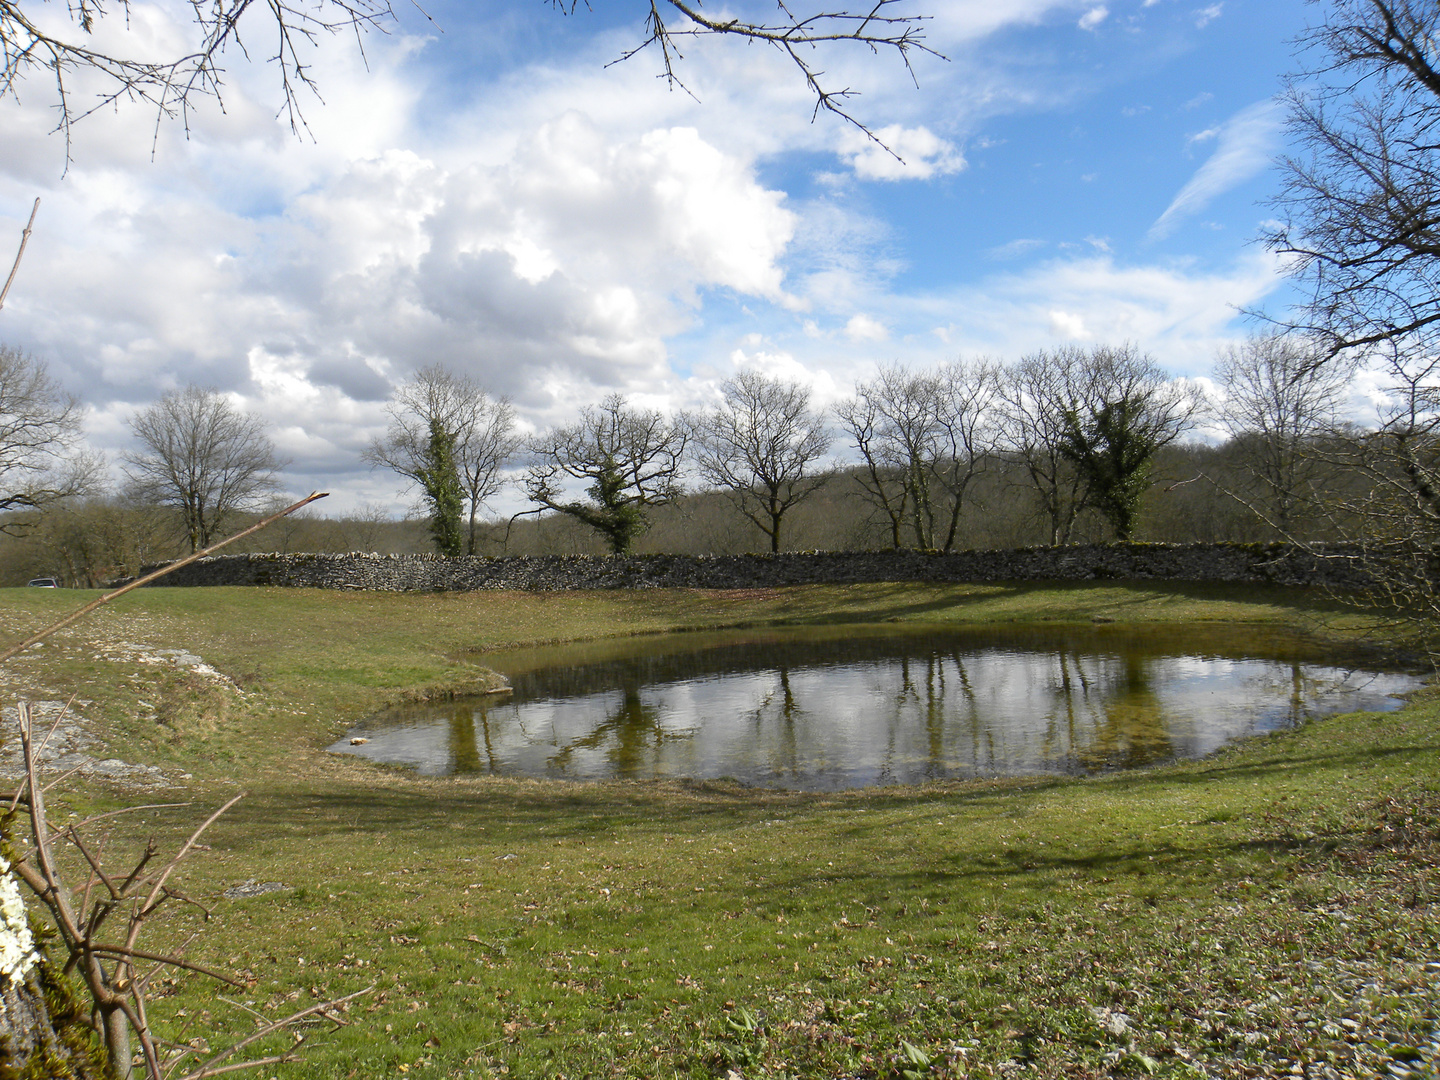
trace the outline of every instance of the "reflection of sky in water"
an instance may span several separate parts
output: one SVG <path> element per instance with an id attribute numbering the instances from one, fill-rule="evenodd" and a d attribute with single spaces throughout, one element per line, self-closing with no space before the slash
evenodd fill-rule
<path id="1" fill-rule="evenodd" d="M 875 657 L 830 658 L 834 652 L 866 652 L 852 642 L 755 643 L 716 650 L 694 649 L 676 659 L 656 649 L 637 658 L 555 668 L 550 675 L 564 690 L 547 687 L 547 671 L 525 672 L 514 696 L 406 708 L 367 722 L 331 748 L 436 774 L 483 772 L 582 779 L 731 776 L 749 783 L 820 790 L 945 778 L 1053 772 L 1079 773 L 1203 755 L 1240 736 L 1294 725 L 1307 717 L 1341 711 L 1389 709 L 1419 680 L 1403 675 L 1366 673 L 1299 661 L 1158 653 L 1136 647 L 1099 649 L 986 647 L 968 637 L 876 637 Z M 355 734 L 370 740 L 360 747 L 348 744 Z"/>

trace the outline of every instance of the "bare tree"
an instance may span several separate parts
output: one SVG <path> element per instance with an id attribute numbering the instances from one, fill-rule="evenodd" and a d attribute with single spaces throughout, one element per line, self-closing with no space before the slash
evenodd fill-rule
<path id="1" fill-rule="evenodd" d="M 869 386 L 860 384 L 854 397 L 840 402 L 834 407 L 840 422 L 861 457 L 860 471 L 854 475 L 867 500 L 884 519 L 893 549 L 900 549 L 904 545 L 903 532 L 912 491 L 906 467 L 892 459 L 890 424 L 877 394 L 868 393 Z"/>
<path id="2" fill-rule="evenodd" d="M 996 448 L 998 429 L 995 408 L 1001 377 L 1001 368 L 991 360 L 982 359 L 973 361 L 957 360 L 943 366 L 935 373 L 938 386 L 934 441 L 935 447 L 929 469 L 935 487 L 944 494 L 947 512 L 941 519 L 945 530 L 944 539 L 937 546 L 946 551 L 952 550 L 957 540 L 959 526 L 966 510 L 973 510 L 971 490 Z M 939 538 L 932 520 L 931 538 Z"/>
<path id="3" fill-rule="evenodd" d="M 1054 351 L 1041 351 L 1025 356 L 1005 370 L 998 395 L 1002 447 L 1019 465 L 1040 506 L 1053 545 L 1069 544 L 1078 515 L 1086 507 L 1087 489 L 1082 475 L 1062 449 L 1066 432 L 1065 416 L 1078 406 L 1074 373 L 1087 362 L 1083 348 L 1066 346 Z"/>
<path id="4" fill-rule="evenodd" d="M 1335 474 L 1322 450 L 1322 439 L 1335 430 L 1350 369 L 1344 362 L 1323 363 L 1313 341 L 1281 332 L 1270 332 L 1224 348 L 1217 357 L 1215 375 L 1225 395 L 1218 406 L 1218 419 L 1243 452 L 1242 466 L 1258 489 L 1251 498 L 1232 493 L 1284 537 L 1292 534 L 1302 507 L 1310 506 L 1312 516 L 1321 495 L 1319 484 Z"/>
<path id="5" fill-rule="evenodd" d="M 1434 136 L 1440 117 L 1440 7 L 1431 0 L 1333 0 L 1323 20 L 1301 41 L 1303 68 L 1291 81 L 1288 131 L 1298 150 L 1283 162 L 1284 186 L 1275 201 L 1284 221 L 1264 238 L 1270 247 L 1290 257 L 1292 273 L 1308 296 L 1289 322 L 1322 343 L 1325 358 L 1346 357 L 1387 374 L 1390 399 L 1379 430 L 1359 439 L 1353 464 L 1372 480 L 1368 494 L 1340 508 L 1363 523 L 1361 538 L 1375 553 L 1366 566 L 1378 584 L 1373 597 L 1380 604 L 1412 613 L 1431 640 L 1440 635 L 1440 612 L 1433 601 L 1440 587 L 1434 553 L 1440 538 L 1440 474 L 1436 440 L 1440 422 L 1440 144 Z"/>
<path id="6" fill-rule="evenodd" d="M 142 566 L 175 556 L 173 523 L 162 509 L 112 497 L 66 499 L 52 507 L 26 541 L 45 573 L 56 575 L 75 588 L 94 588 L 108 581 L 134 575 Z"/>
<path id="7" fill-rule="evenodd" d="M 579 423 L 537 436 L 529 445 L 534 461 L 522 481 L 528 498 L 543 508 L 569 515 L 602 534 L 614 554 L 625 554 L 646 526 L 646 510 L 673 502 L 681 493 L 680 477 L 688 436 L 685 426 L 671 422 L 658 412 L 629 408 L 621 395 L 610 395 L 597 407 L 582 408 Z M 585 482 L 589 503 L 566 497 L 565 486 L 570 481 Z"/>
<path id="8" fill-rule="evenodd" d="M 998 386 L 998 370 L 990 361 L 955 361 L 929 372 L 916 372 L 899 365 L 883 367 L 874 381 L 857 385 L 856 396 L 836 408 L 863 462 L 858 478 L 870 502 L 886 517 L 894 546 L 899 548 L 907 525 L 917 548 L 951 550 L 955 544 L 971 487 L 993 447 L 992 403 Z"/>
<path id="9" fill-rule="evenodd" d="M 1406 618 L 1415 632 L 1414 644 L 1427 650 L 1434 664 L 1440 669 L 1440 357 L 1430 356 L 1424 363 L 1414 358 L 1390 370 L 1397 383 L 1388 387 L 1388 402 L 1383 408 L 1378 429 L 1342 431 L 1324 441 L 1316 454 L 1322 463 L 1347 479 L 1345 484 L 1326 485 L 1323 506 L 1333 530 L 1362 547 L 1362 565 L 1371 585 L 1357 597 L 1363 603 Z"/>
<path id="10" fill-rule="evenodd" d="M 374 466 L 383 466 L 422 486 L 433 511 L 436 492 L 444 502 L 444 481 L 434 460 L 437 449 L 448 449 L 468 507 L 468 554 L 476 554 L 479 511 L 505 484 L 504 470 L 516 454 L 521 441 L 514 432 L 514 410 L 507 398 L 493 399 L 470 378 L 457 375 L 439 364 L 417 370 L 414 378 L 400 387 L 387 407 L 392 419 L 384 439 L 374 439 L 362 456 Z M 425 478 L 437 479 L 434 493 Z"/>
<path id="11" fill-rule="evenodd" d="M 1309 295 L 1293 319 L 1296 328 L 1315 336 L 1328 356 L 1387 343 L 1406 345 L 1393 355 L 1402 361 L 1410 352 L 1429 353 L 1440 325 L 1440 147 L 1432 135 L 1440 113 L 1440 72 L 1435 46 L 1440 37 L 1440 8 L 1430 0 L 1333 0 L 1323 22 L 1300 40 L 1304 68 L 1290 79 L 1288 130 L 1297 152 L 1282 161 L 1283 187 L 1274 201 L 1284 220 L 1263 236 L 1268 246 L 1290 257 L 1291 274 Z"/>
<path id="12" fill-rule="evenodd" d="M 57 127 L 68 139 L 73 123 L 124 100 L 144 102 L 154 108 L 158 118 L 183 118 L 202 100 L 222 98 L 226 52 L 249 58 L 247 41 L 259 37 L 274 43 L 266 46 L 277 73 L 285 114 L 296 133 L 305 129 L 301 99 L 318 94 L 307 52 L 322 38 L 353 33 L 362 52 L 367 31 L 387 32 L 397 21 L 391 0 L 274 0 L 262 5 L 246 0 L 213 0 L 192 3 L 192 44 L 169 57 L 154 59 L 99 47 L 93 35 L 99 26 L 123 25 L 130 14 L 130 0 L 73 0 L 67 5 L 75 32 L 60 35 L 34 14 L 44 5 L 36 0 L 0 0 L 0 96 L 16 96 L 25 80 L 39 74 L 52 82 L 57 98 Z M 825 110 L 871 133 L 848 109 L 855 90 L 829 84 L 817 62 L 820 48 L 846 42 L 877 52 L 895 53 L 909 70 L 913 52 L 940 56 L 924 43 L 924 15 L 899 13 L 903 0 L 877 0 L 854 12 L 843 9 L 795 10 L 781 5 L 773 21 L 706 15 L 694 0 L 651 0 L 641 43 L 621 54 L 621 61 L 649 49 L 659 53 L 662 76 L 671 86 L 686 89 L 677 72 L 687 38 L 734 37 L 771 45 L 791 61 L 815 98 L 815 114 Z M 72 80 L 86 76 L 97 89 L 82 100 L 73 95 Z M 551 0 L 552 8 L 574 14 L 583 0 Z"/>
<path id="13" fill-rule="evenodd" d="M 1069 543 L 1082 510 L 1096 510 L 1110 523 L 1121 540 L 1130 539 L 1156 453 L 1179 438 L 1203 403 L 1196 390 L 1171 380 L 1152 358 L 1128 344 L 1084 349 L 1074 345 L 1027 355 L 1004 373 L 998 395 L 1003 449 L 1020 465 L 1048 523 L 1052 545 Z"/>
<path id="14" fill-rule="evenodd" d="M 767 378 L 755 370 L 746 370 L 723 384 L 724 401 L 718 408 L 692 419 L 693 453 L 703 480 L 730 493 L 742 514 L 764 532 L 774 553 L 781 550 L 781 525 L 786 512 L 812 494 L 828 477 L 813 470 L 828 449 L 831 441 L 823 416 L 810 410 L 810 389 L 797 383 Z"/>
<path id="15" fill-rule="evenodd" d="M 133 416 L 129 424 L 142 449 L 122 456 L 133 494 L 141 500 L 175 509 L 192 552 L 207 546 L 234 514 L 262 507 L 266 496 L 278 489 L 277 472 L 282 466 L 261 420 L 238 411 L 218 391 L 191 386 L 170 393 Z"/>
<path id="16" fill-rule="evenodd" d="M 379 550 L 382 534 L 393 519 L 387 507 L 380 503 L 366 502 L 341 520 L 341 527 L 346 537 L 346 541 L 352 550 L 364 552 L 375 552 Z"/>
<path id="17" fill-rule="evenodd" d="M 17 532 L 34 524 L 34 516 L 16 515 L 17 511 L 38 511 L 59 500 L 91 490 L 102 465 L 95 456 L 77 452 L 81 436 L 80 408 L 77 400 L 50 377 L 43 363 L 9 346 L 0 346 L 0 516 L 0 532 Z"/>

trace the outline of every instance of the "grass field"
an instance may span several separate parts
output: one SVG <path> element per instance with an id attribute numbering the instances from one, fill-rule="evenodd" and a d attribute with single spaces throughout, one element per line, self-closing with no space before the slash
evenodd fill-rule
<path id="1" fill-rule="evenodd" d="M 349 723 L 388 703 L 482 684 L 488 651 L 514 645 L 724 626 L 844 622 L 1250 622 L 1349 640 L 1360 627 L 1349 612 L 1300 591 L 1085 583 L 1071 586 L 852 586 L 741 592 L 383 595 L 252 589 L 155 589 L 133 594 L 0 671 L 3 699 L 79 696 L 108 754 L 194 780 L 158 795 L 71 785 L 55 804 L 55 817 L 182 797 L 191 805 L 112 819 L 108 849 L 118 858 L 151 836 L 171 845 L 241 784 L 250 794 L 207 835 L 210 847 L 185 865 L 183 885 L 212 915 L 179 909 L 150 940 L 246 979 L 243 995 L 186 974 L 159 984 L 152 1014 L 167 1035 L 217 1044 L 253 1023 L 243 1006 L 270 1013 L 373 985 L 342 1031 L 321 1037 L 278 1076 L 855 1077 L 1424 1074 L 1436 1068 L 1440 697 L 1428 690 L 1401 713 L 1341 716 L 1184 765 L 1083 780 L 994 781 L 818 796 L 748 790 L 729 783 L 567 784 L 491 779 L 427 780 L 322 753 Z M 79 604 L 75 592 L 0 590 L 0 619 L 14 637 Z M 194 651 L 232 681 L 176 672 L 142 658 L 164 647 Z M 232 902 L 220 891 L 248 879 L 284 882 L 290 890 Z"/>

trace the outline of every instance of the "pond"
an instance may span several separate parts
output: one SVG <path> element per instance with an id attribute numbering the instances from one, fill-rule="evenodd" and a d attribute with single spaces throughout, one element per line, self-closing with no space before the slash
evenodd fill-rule
<path id="1" fill-rule="evenodd" d="M 1077 627 L 969 628 L 850 626 L 651 636 L 491 654 L 484 661 L 511 680 L 511 693 L 399 708 L 366 720 L 329 749 L 436 775 L 484 774 L 571 779 L 733 778 L 747 784 L 817 791 L 937 780 L 1047 773 L 1084 774 L 1202 756 L 1238 738 L 1297 725 L 1310 718 L 1343 711 L 1396 709 L 1421 680 L 1415 675 L 1368 670 L 1299 637 L 1247 627 Z"/>

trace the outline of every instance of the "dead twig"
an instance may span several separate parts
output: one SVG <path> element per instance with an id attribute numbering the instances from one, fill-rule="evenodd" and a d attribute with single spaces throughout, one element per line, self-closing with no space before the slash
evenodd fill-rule
<path id="1" fill-rule="evenodd" d="M 168 1080 L 189 1057 L 203 1052 L 192 1047 L 161 1058 L 160 1041 L 150 1030 L 145 989 L 161 967 L 190 971 L 243 990 L 243 981 L 179 956 L 147 950 L 137 943 L 147 923 L 169 899 L 194 903 L 168 883 L 181 862 L 198 848 L 200 837 L 245 794 L 233 796 L 195 828 L 173 856 L 157 865 L 158 847 L 149 842 L 124 877 L 107 871 L 97 851 L 84 841 L 75 825 L 57 830 L 47 819 L 43 786 L 39 782 L 39 747 L 31 704 L 21 701 L 17 710 L 25 775 L 11 805 L 29 810 L 30 849 L 16 855 L 12 868 L 49 910 L 66 956 L 63 971 L 78 973 L 92 1000 L 111 1069 L 120 1080 L 132 1076 L 132 1037 L 139 1047 L 147 1080 Z M 294 1046 L 282 1054 L 238 1061 L 230 1060 L 256 1042 L 318 1014 L 338 1025 L 344 1024 L 333 1010 L 370 989 L 321 1003 L 265 1024 L 184 1075 L 186 1080 L 292 1061 L 305 1037 L 297 1035 Z M 77 904 L 63 880 L 55 852 L 57 837 L 71 843 L 91 870 Z M 99 941 L 99 932 L 115 918 L 124 921 L 121 942 Z M 152 962 L 157 967 L 137 976 L 136 961 Z"/>

